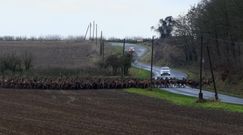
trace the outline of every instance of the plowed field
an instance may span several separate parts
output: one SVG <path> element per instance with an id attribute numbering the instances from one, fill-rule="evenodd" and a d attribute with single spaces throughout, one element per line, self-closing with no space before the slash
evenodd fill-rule
<path id="1" fill-rule="evenodd" d="M 90 90 L 76 91 L 26 90 L 0 90 L 0 135 L 62 135 L 66 134 L 70 135 L 91 134 L 102 134 L 107 135 L 112 134 L 117 135 L 122 134 L 127 135 L 142 134 L 146 135 L 153 134 L 169 134 L 174 135 L 179 134 L 183 134 L 187 135 L 192 134 L 210 134 L 214 135 L 221 134 L 243 134 L 243 114 L 220 111 L 197 109 L 177 106 L 160 100 L 126 93 L 120 90 Z"/>
<path id="2" fill-rule="evenodd" d="M 13 54 L 14 54 L 22 58 L 24 54 L 31 54 L 34 68 L 40 69 L 53 68 L 63 68 L 68 69 L 85 68 L 94 66 L 94 61 L 97 57 L 96 48 L 95 44 L 87 41 L 78 42 L 72 41 L 0 41 L 0 57 L 4 55 Z"/>

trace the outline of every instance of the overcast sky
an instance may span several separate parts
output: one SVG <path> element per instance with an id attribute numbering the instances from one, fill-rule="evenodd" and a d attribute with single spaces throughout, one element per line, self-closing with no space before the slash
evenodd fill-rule
<path id="1" fill-rule="evenodd" d="M 138 36 L 145 37 L 151 37 L 154 33 L 150 30 L 150 26 L 157 25 L 159 19 L 167 16 L 171 16 L 175 17 L 181 14 L 185 14 L 191 6 L 193 6 L 201 0 L 0 0 L 0 36 L 8 35 L 21 36 L 33 36 L 56 35 L 66 36 L 71 35 L 77 36 L 80 35 L 84 35 L 89 22 L 95 20 L 99 27 L 99 30 L 103 29 L 105 37 L 117 37 L 121 38 Z"/>

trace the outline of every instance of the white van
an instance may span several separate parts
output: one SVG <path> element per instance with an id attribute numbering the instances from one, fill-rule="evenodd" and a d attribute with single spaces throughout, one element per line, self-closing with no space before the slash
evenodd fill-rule
<path id="1" fill-rule="evenodd" d="M 160 74 L 162 76 L 166 75 L 170 76 L 171 75 L 170 68 L 168 67 L 161 67 Z"/>

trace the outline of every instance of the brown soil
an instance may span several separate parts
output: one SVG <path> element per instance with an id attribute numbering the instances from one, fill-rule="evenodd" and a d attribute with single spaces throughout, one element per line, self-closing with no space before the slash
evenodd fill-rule
<path id="1" fill-rule="evenodd" d="M 142 134 L 146 135 L 153 134 L 169 134 L 173 135 L 180 134 L 210 134 L 214 135 L 221 134 L 243 134 L 243 114 L 220 111 L 196 109 L 178 106 L 170 104 L 164 101 L 137 95 L 129 94 L 119 90 L 101 90 L 67 91 L 55 91 L 47 90 L 43 91 L 39 90 L 0 90 L 0 135 L 59 135 L 66 134 L 70 135 L 91 134 L 102 134 L 106 135 L 111 134 L 119 135 L 120 134 L 127 135 Z"/>
<path id="2" fill-rule="evenodd" d="M 93 66 L 94 62 L 93 61 L 98 58 L 97 57 L 97 48 L 95 44 L 87 41 L 82 41 L 78 42 L 72 41 L 0 41 L 0 56 L 2 55 L 11 54 L 13 53 L 21 57 L 26 53 L 28 53 L 32 54 L 33 60 L 33 64 L 35 68 L 73 68 L 71 69 L 80 68 L 84 68 L 88 67 Z"/>

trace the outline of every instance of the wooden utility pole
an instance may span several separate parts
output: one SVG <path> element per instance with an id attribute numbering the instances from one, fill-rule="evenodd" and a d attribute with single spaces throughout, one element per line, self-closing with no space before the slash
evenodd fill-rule
<path id="1" fill-rule="evenodd" d="M 86 39 L 90 25 L 88 25 L 85 35 L 84 40 L 86 40 Z"/>
<path id="2" fill-rule="evenodd" d="M 123 59 L 125 56 L 125 50 L 126 40 L 124 38 L 123 45 Z M 122 77 L 126 76 L 125 75 L 125 66 L 123 62 L 123 67 L 122 71 L 123 69 L 122 73 Z"/>
<path id="3" fill-rule="evenodd" d="M 102 58 L 104 62 L 104 58 L 105 48 L 105 44 L 103 39 L 102 42 Z"/>
<path id="4" fill-rule="evenodd" d="M 125 48 L 126 40 L 124 38 L 123 45 L 123 57 L 125 54 Z"/>
<path id="5" fill-rule="evenodd" d="M 101 30 L 101 32 L 100 45 L 100 56 L 102 56 L 103 46 L 102 48 L 103 45 L 102 44 L 103 40 L 102 42 L 103 38 L 103 34 Z"/>
<path id="6" fill-rule="evenodd" d="M 154 37 L 152 37 L 152 47 L 151 60 L 151 68 L 150 81 L 150 87 L 152 91 L 153 85 L 153 60 L 154 46 Z"/>
<path id="7" fill-rule="evenodd" d="M 104 43 L 103 36 L 103 32 L 101 30 L 101 34 L 100 45 L 100 56 L 102 56 L 102 60 L 104 61 L 104 50 L 105 52 L 104 48 L 105 50 L 104 46 L 105 44 Z"/>
<path id="8" fill-rule="evenodd" d="M 199 97 L 199 101 L 202 101 L 203 99 L 202 86 L 202 74 L 203 60 L 203 37 L 201 34 L 201 43 L 200 56 L 201 54 L 200 61 L 200 88 Z"/>
<path id="9" fill-rule="evenodd" d="M 90 41 L 92 37 L 92 23 L 90 23 L 90 39 L 89 37 Z"/>
<path id="10" fill-rule="evenodd" d="M 97 38 L 98 34 L 98 25 L 96 23 L 96 47 L 98 44 L 98 36 Z"/>
<path id="11" fill-rule="evenodd" d="M 93 21 L 93 36 L 92 40 L 94 41 L 95 37 L 95 21 Z"/>
<path id="12" fill-rule="evenodd" d="M 212 61 L 211 59 L 209 47 L 207 45 L 207 51 L 209 60 L 211 73 L 213 81 L 214 88 L 215 92 L 215 100 L 218 100 L 218 92 L 217 91 L 215 79 L 213 70 Z"/>

